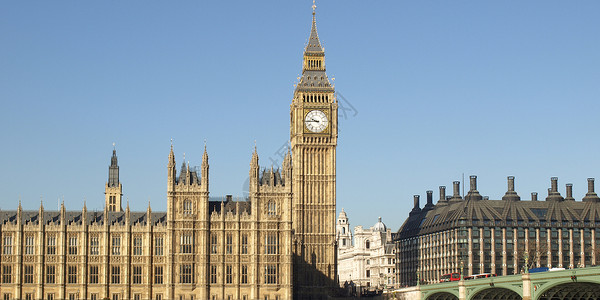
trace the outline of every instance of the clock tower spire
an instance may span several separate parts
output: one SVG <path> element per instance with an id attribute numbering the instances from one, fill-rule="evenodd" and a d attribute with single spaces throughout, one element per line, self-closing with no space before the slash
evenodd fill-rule
<path id="1" fill-rule="evenodd" d="M 337 135 L 337 117 L 338 107 L 333 86 L 328 79 L 325 66 L 325 54 L 317 32 L 315 6 L 313 1 L 312 25 L 308 43 L 304 49 L 302 75 L 296 86 L 291 106 L 290 142 L 292 155 L 293 177 L 293 225 L 295 233 L 294 250 L 295 255 L 294 274 L 294 299 L 323 298 L 336 283 L 337 270 L 335 230 L 336 196 L 336 157 Z"/>

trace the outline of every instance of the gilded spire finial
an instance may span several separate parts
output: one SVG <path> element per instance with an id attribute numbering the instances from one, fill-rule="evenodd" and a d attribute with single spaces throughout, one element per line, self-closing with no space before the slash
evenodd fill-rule
<path id="1" fill-rule="evenodd" d="M 316 6 L 315 0 L 313 0 L 313 4 L 312 6 L 313 12 L 313 16 L 315 14 Z"/>
<path id="2" fill-rule="evenodd" d="M 114 142 L 112 143 L 113 147 L 113 150 L 116 150 L 116 143 Z"/>

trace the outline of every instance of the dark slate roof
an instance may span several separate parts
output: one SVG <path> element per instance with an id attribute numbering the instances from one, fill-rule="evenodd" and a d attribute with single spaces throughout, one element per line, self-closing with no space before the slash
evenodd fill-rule
<path id="1" fill-rule="evenodd" d="M 600 222 L 600 203 L 596 202 L 562 201 L 517 201 L 495 200 L 460 200 L 441 203 L 437 204 L 434 209 L 427 211 L 418 211 L 411 213 L 399 230 L 396 238 L 401 239 L 408 238 L 461 226 L 507 226 L 532 227 L 545 226 L 595 226 L 596 222 Z"/>
<path id="2" fill-rule="evenodd" d="M 311 31 L 308 43 L 305 49 L 305 52 L 308 53 L 322 54 L 325 52 L 324 51 L 322 47 L 318 36 L 316 24 L 316 17 L 314 11 L 313 14 Z"/>
<path id="3" fill-rule="evenodd" d="M 39 211 L 22 211 L 21 216 L 21 220 L 22 224 L 33 224 L 38 225 L 40 220 L 39 215 Z M 76 225 L 81 225 L 83 220 L 83 215 L 82 211 L 65 211 L 65 217 L 67 224 Z M 130 212 L 130 225 L 147 225 L 148 220 L 146 212 Z M 16 211 L 0 211 L 0 224 L 16 224 L 18 212 Z M 59 211 L 43 211 L 43 218 L 45 225 L 54 224 L 59 224 L 61 217 Z M 108 212 L 108 223 L 112 225 L 118 224 L 124 226 L 126 221 L 125 212 Z M 87 212 L 86 217 L 87 217 L 86 224 L 89 225 L 96 223 L 102 225 L 104 224 L 104 211 L 100 212 Z M 151 212 L 151 224 L 155 225 L 166 222 L 166 212 Z"/>
<path id="4" fill-rule="evenodd" d="M 223 203 L 225 213 L 226 212 L 231 212 L 235 215 L 236 214 L 246 212 L 247 214 L 251 214 L 251 201 L 210 201 L 209 199 L 209 213 L 218 212 L 216 213 L 221 213 L 221 204 Z M 237 210 L 239 206 L 239 211 Z"/>

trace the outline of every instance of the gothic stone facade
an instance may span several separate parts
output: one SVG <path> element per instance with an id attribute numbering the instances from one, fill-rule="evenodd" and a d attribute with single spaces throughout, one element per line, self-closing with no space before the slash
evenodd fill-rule
<path id="1" fill-rule="evenodd" d="M 538 201 L 537 193 L 533 192 L 531 201 L 523 201 L 515 191 L 514 177 L 508 177 L 508 189 L 501 200 L 490 200 L 486 197 L 481 196 L 477 190 L 476 176 L 470 176 L 470 190 L 464 198 L 460 195 L 459 181 L 455 181 L 453 196 L 446 197 L 444 185 L 440 187 L 440 199 L 434 206 L 432 191 L 427 191 L 427 203 L 423 208 L 419 208 L 419 196 L 415 194 L 413 210 L 399 230 L 396 238 L 397 252 L 397 280 L 401 286 L 416 285 L 418 279 L 428 283 L 440 282 L 440 275 L 455 272 L 461 272 L 466 276 L 484 273 L 494 273 L 500 276 L 520 273 L 524 268 L 546 267 L 551 268 L 573 268 L 600 264 L 600 199 L 594 191 L 594 178 L 588 178 L 588 191 L 582 201 L 576 201 L 572 195 L 572 184 L 566 184 L 566 198 L 558 192 L 558 179 L 553 176 L 546 201 Z"/>
<path id="2" fill-rule="evenodd" d="M 145 212 L 131 212 L 128 205 L 122 210 L 122 189 L 116 155 L 114 150 L 105 191 L 105 209 L 101 212 L 88 212 L 85 205 L 81 211 L 66 211 L 63 205 L 59 211 L 46 211 L 41 204 L 38 211 L 22 211 L 20 203 L 17 211 L 0 211 L 1 256 L 0 263 L 0 294 L 3 299 L 89 299 L 136 300 L 147 299 L 166 300 L 223 299 L 323 299 L 335 284 L 337 271 L 335 233 L 335 171 L 337 136 L 337 104 L 334 90 L 325 72 L 324 52 L 317 34 L 314 10 L 309 42 L 304 51 L 303 74 L 296 87 L 290 110 L 290 148 L 280 169 L 261 170 L 256 149 L 252 155 L 250 166 L 249 197 L 244 201 L 212 201 L 209 197 L 209 170 L 208 155 L 205 148 L 201 167 L 192 168 L 184 163 L 178 175 L 172 146 L 168 157 L 167 176 L 167 212 L 152 212 L 150 204 Z"/>

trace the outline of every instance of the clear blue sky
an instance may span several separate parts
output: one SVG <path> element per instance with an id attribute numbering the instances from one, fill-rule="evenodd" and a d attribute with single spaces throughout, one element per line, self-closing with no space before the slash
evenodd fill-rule
<path id="1" fill-rule="evenodd" d="M 0 171 L 0 209 L 15 209 L 20 197 L 25 209 L 37 209 L 42 196 L 47 209 L 56 209 L 58 199 L 63 197 L 68 210 L 80 210 L 84 198 L 90 210 L 101 210 L 113 141 L 117 145 L 124 195 L 133 210 L 145 210 L 149 199 L 154 210 L 166 210 L 166 166 L 171 137 L 174 141 L 178 166 L 184 153 L 192 165 L 200 165 L 205 139 L 209 148 L 211 196 L 242 195 L 255 139 L 262 165 L 268 167 L 289 137 L 289 108 L 296 79 L 301 70 L 302 51 L 309 35 L 312 1 L 37 1 L 5 1 L 0 4 Z M 318 31 L 325 48 L 328 75 L 335 78 L 336 89 L 358 112 L 341 118 L 337 162 L 337 206 L 347 211 L 352 225 L 372 226 L 380 215 L 388 226 L 397 231 L 411 209 L 413 194 L 422 194 L 421 206 L 429 188 L 438 199 L 438 186 L 446 185 L 450 194 L 452 182 L 475 173 L 479 178 L 479 192 L 498 200 L 506 190 L 506 175 L 516 175 L 516 190 L 526 200 L 534 190 L 544 198 L 552 176 L 558 176 L 562 194 L 566 183 L 573 183 L 576 199 L 586 194 L 586 177 L 600 178 L 599 140 L 600 82 L 600 1 L 367 1 L 329 0 L 317 2 Z"/>

